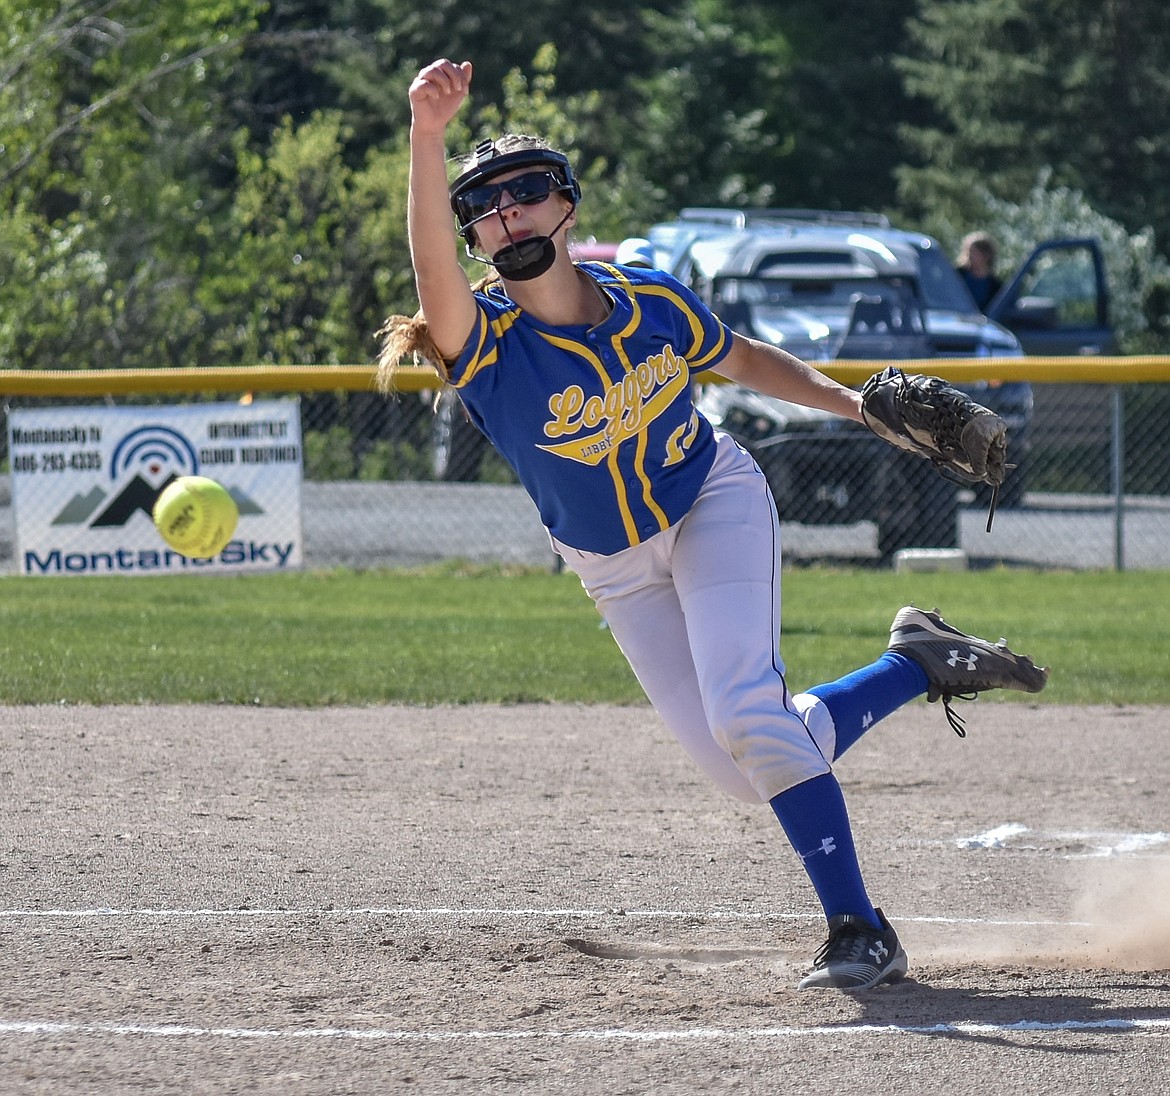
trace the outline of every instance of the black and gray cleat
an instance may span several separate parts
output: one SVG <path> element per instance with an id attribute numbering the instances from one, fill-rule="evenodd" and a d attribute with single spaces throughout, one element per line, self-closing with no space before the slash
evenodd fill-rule
<path id="1" fill-rule="evenodd" d="M 911 658 L 923 668 L 930 682 L 927 698 L 930 703 L 942 699 L 949 723 L 960 737 L 965 736 L 964 723 L 949 706 L 953 699 L 973 700 L 979 692 L 1001 688 L 1037 693 L 1045 688 L 1049 670 L 1035 666 L 1031 658 L 1011 652 L 1003 638 L 995 644 L 967 634 L 947 624 L 936 610 L 927 612 L 910 605 L 899 610 L 892 624 L 889 649 Z"/>

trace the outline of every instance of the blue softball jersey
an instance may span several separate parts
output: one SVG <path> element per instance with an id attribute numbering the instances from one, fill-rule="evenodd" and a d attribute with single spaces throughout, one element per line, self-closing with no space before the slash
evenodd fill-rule
<path id="1" fill-rule="evenodd" d="M 731 349 L 732 334 L 685 286 L 664 272 L 583 262 L 580 266 L 614 302 L 608 319 L 596 326 L 548 326 L 518 308 L 498 281 L 476 295 L 479 316 L 466 346 L 450 370 L 450 378 L 473 419 L 515 471 L 536 504 L 543 523 L 557 540 L 583 551 L 610 555 L 642 542 L 681 520 L 693 503 L 715 457 L 714 428 L 694 408 L 691 388 L 696 375 L 717 365 Z"/>

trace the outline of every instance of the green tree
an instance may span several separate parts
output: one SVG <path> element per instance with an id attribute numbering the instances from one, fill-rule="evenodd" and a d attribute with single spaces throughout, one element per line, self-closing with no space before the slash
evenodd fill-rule
<path id="1" fill-rule="evenodd" d="M 1093 209 L 1083 193 L 1073 188 L 1051 185 L 1049 171 L 1044 171 L 1021 203 L 1004 201 L 977 187 L 976 196 L 984 202 L 986 222 L 997 238 L 1004 267 L 1009 269 L 1023 262 L 1038 241 L 1064 236 L 1096 238 L 1100 244 L 1107 272 L 1111 302 L 1111 322 L 1124 352 L 1163 352 L 1170 329 L 1170 308 L 1166 299 L 1170 288 L 1170 262 L 1155 250 L 1152 229 L 1130 234 L 1123 225 Z"/>
<path id="2" fill-rule="evenodd" d="M 216 364 L 275 363 L 337 363 L 355 358 L 345 267 L 347 234 L 351 219 L 352 173 L 342 162 L 343 125 L 338 115 L 318 115 L 296 128 L 289 119 L 275 132 L 267 154 L 254 152 L 240 139 L 237 188 L 227 218 L 227 234 L 236 242 L 201 283 L 198 295 L 212 330 L 207 350 Z"/>
<path id="3" fill-rule="evenodd" d="M 918 17 L 910 21 L 908 47 L 900 65 L 909 92 L 925 101 L 934 114 L 929 122 L 909 123 L 902 131 L 912 158 L 898 173 L 902 206 L 915 215 L 948 223 L 977 223 L 984 210 L 978 196 L 982 189 L 1001 200 L 1022 202 L 1042 170 L 1050 171 L 1053 184 L 1081 190 L 1093 207 L 1135 232 L 1151 225 L 1163 251 L 1170 245 L 1170 190 L 1163 184 L 1170 169 L 1170 83 L 1164 61 L 1170 51 L 1170 8 L 1159 0 L 924 0 Z"/>
<path id="4" fill-rule="evenodd" d="M 640 4 L 585 6 L 563 0 L 530 0 L 521 11 L 504 0 L 487 0 L 471 5 L 454 0 L 437 0 L 425 5 L 413 0 L 270 0 L 258 33 L 249 39 L 244 56 L 237 107 L 239 121 L 249 129 L 257 145 L 265 143 L 269 130 L 287 116 L 300 123 L 316 111 L 339 110 L 344 114 L 349 132 L 345 153 L 355 167 L 369 150 L 396 142 L 410 120 L 405 88 L 421 66 L 439 56 L 473 60 L 477 70 L 473 109 L 504 108 L 506 76 L 515 69 L 528 69 L 541 47 L 553 42 L 559 53 L 556 76 L 561 95 L 572 96 L 602 89 L 611 108 L 610 121 L 622 129 L 626 90 L 630 75 L 650 70 L 658 61 L 661 44 L 654 35 L 653 15 L 680 7 L 669 0 L 644 0 Z"/>
<path id="5" fill-rule="evenodd" d="M 819 0 L 785 0 L 784 4 L 765 3 L 743 4 L 732 1 L 725 5 L 725 18 L 737 26 L 755 54 L 768 60 L 756 79 L 742 89 L 746 96 L 755 97 L 767 113 L 763 128 L 772 140 L 766 143 L 754 170 L 760 175 L 756 185 L 770 184 L 775 204 L 816 208 L 883 210 L 895 206 L 897 195 L 897 170 L 904 156 L 898 140 L 899 126 L 928 116 L 926 109 L 907 95 L 895 60 L 905 45 L 906 22 L 919 5 L 916 0 L 840 0 L 828 5 Z"/>
<path id="6" fill-rule="evenodd" d="M 289 119 L 273 134 L 270 148 L 253 152 L 243 131 L 238 137 L 238 183 L 223 233 L 234 242 L 201 281 L 197 300 L 209 327 L 206 357 L 216 364 L 280 363 L 329 364 L 369 361 L 376 349 L 374 334 L 388 313 L 413 309 L 413 280 L 406 238 L 406 187 L 408 158 L 405 146 L 371 153 L 361 170 L 348 168 L 342 153 L 347 133 L 342 117 L 335 112 L 315 115 L 299 126 Z"/>
<path id="7" fill-rule="evenodd" d="M 0 12 L 10 32 L 0 53 L 0 131 L 7 137 L 0 151 L 0 199 L 6 212 L 0 268 L 4 318 L 0 326 L 0 361 L 9 366 L 89 366 L 187 364 L 198 339 L 201 318 L 191 305 L 191 291 L 214 244 L 214 218 L 222 196 L 215 175 L 231 133 L 216 125 L 215 103 L 228 78 L 239 40 L 253 27 L 254 0 L 219 0 L 194 6 L 179 0 L 75 0 L 61 4 L 0 2 Z"/>
<path id="8" fill-rule="evenodd" d="M 369 150 L 396 142 L 409 122 L 404 88 L 420 66 L 438 55 L 472 60 L 477 70 L 470 114 L 504 121 L 514 111 L 518 78 L 528 84 L 522 95 L 554 92 L 565 115 L 573 119 L 571 149 L 584 165 L 605 162 L 605 180 L 633 201 L 617 234 L 685 204 L 781 202 L 787 204 L 885 206 L 894 196 L 895 127 L 909 109 L 891 60 L 915 0 L 843 0 L 828 12 L 815 0 L 695 0 L 586 7 L 560 0 L 532 0 L 518 19 L 513 6 L 492 0 L 472 6 L 441 0 L 425 13 L 414 0 L 345 0 L 327 7 L 316 0 L 276 0 L 246 54 L 240 116 L 258 146 L 264 144 L 274 108 L 300 122 L 316 109 L 340 109 L 349 129 L 344 155 L 354 167 Z"/>

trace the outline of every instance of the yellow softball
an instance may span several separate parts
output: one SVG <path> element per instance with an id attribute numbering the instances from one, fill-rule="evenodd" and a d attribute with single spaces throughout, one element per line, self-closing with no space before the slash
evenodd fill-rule
<path id="1" fill-rule="evenodd" d="M 210 478 L 199 476 L 183 476 L 175 479 L 159 494 L 152 511 L 155 526 L 168 545 L 185 556 L 196 558 L 210 558 L 220 553 L 232 538 L 240 516 L 236 502 L 224 487 Z"/>

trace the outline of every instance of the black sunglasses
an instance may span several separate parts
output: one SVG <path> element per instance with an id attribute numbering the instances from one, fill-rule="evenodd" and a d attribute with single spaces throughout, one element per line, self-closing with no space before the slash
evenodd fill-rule
<path id="1" fill-rule="evenodd" d="M 510 196 L 514 204 L 533 205 L 545 201 L 554 190 L 559 191 L 565 185 L 550 171 L 531 171 L 498 183 L 486 183 L 469 189 L 454 199 L 461 222 L 465 225 L 499 208 L 501 199 L 505 192 Z"/>

